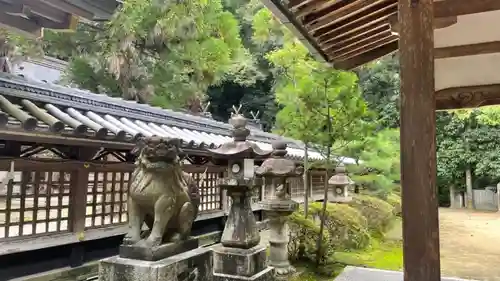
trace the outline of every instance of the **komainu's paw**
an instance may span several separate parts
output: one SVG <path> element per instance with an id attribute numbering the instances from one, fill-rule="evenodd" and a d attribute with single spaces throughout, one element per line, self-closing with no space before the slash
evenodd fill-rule
<path id="1" fill-rule="evenodd" d="M 176 233 L 172 235 L 170 239 L 170 242 L 178 242 L 185 239 L 185 237 L 179 233 Z"/>
<path id="2" fill-rule="evenodd" d="M 161 245 L 161 236 L 160 238 L 156 238 L 149 236 L 148 238 L 144 239 L 142 239 L 135 244 L 135 246 L 147 248 L 151 248 L 156 247 Z"/>
<path id="3" fill-rule="evenodd" d="M 128 245 L 138 243 L 136 242 L 140 241 L 140 233 L 139 235 L 132 231 L 129 231 L 125 236 L 123 242 L 124 244 Z"/>

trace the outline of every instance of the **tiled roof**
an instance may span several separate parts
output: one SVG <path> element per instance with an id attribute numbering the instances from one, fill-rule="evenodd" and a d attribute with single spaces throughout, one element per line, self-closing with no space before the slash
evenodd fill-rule
<path id="1" fill-rule="evenodd" d="M 74 137 L 98 139 L 121 142 L 132 142 L 140 136 L 150 136 L 155 135 L 182 139 L 185 146 L 196 148 L 214 148 L 231 140 L 231 126 L 226 123 L 207 118 L 174 111 L 151 106 L 78 89 L 66 87 L 16 75 L 0 73 L 0 126 L 13 129 L 63 135 L 70 135 Z M 251 134 L 249 139 L 265 150 L 271 150 L 271 141 L 278 139 L 284 139 L 288 144 L 288 155 L 293 158 L 298 159 L 302 158 L 304 153 L 301 142 L 251 128 Z M 321 155 L 315 151 L 310 151 L 309 155 L 311 159 L 322 159 Z"/>

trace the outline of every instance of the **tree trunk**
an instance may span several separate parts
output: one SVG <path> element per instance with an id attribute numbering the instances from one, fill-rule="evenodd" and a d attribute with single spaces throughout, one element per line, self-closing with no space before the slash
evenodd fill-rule
<path id="1" fill-rule="evenodd" d="M 304 194 L 304 213 L 306 219 L 308 217 L 308 213 L 309 189 L 309 173 L 308 168 L 309 170 L 308 157 L 308 145 L 306 142 L 305 146 L 304 155 L 304 172 L 303 176 Z"/>
<path id="2" fill-rule="evenodd" d="M 466 206 L 468 209 L 472 209 L 474 208 L 473 203 L 473 198 L 472 179 L 472 175 L 470 166 L 468 166 L 465 172 L 466 172 Z"/>
<path id="3" fill-rule="evenodd" d="M 450 203 L 450 208 L 458 208 L 457 204 L 456 206 L 455 197 L 456 193 L 455 192 L 455 188 L 453 184 L 449 186 Z"/>
<path id="4" fill-rule="evenodd" d="M 497 204 L 498 212 L 500 212 L 500 183 L 497 184 L 497 189 L 496 193 L 497 197 Z"/>

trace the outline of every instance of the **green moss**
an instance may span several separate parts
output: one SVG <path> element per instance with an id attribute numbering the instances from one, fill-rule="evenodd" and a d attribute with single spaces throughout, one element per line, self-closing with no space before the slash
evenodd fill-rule
<path id="1" fill-rule="evenodd" d="M 344 252 L 337 252 L 334 256 L 336 261 L 348 265 L 361 266 L 389 270 L 401 270 L 403 266 L 403 260 L 402 245 L 400 241 L 382 241 L 373 239 L 370 247 L 362 251 Z"/>

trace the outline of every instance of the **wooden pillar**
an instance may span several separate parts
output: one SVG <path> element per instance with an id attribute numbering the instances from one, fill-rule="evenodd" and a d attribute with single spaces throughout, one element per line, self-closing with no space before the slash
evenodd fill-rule
<path id="1" fill-rule="evenodd" d="M 403 239 L 405 281 L 440 281 L 440 273 L 438 205 L 436 187 L 436 154 L 434 80 L 434 69 L 433 0 L 399 0 L 399 13 L 400 35 L 399 47 L 400 51 L 401 95 L 401 167 L 402 189 Z"/>

